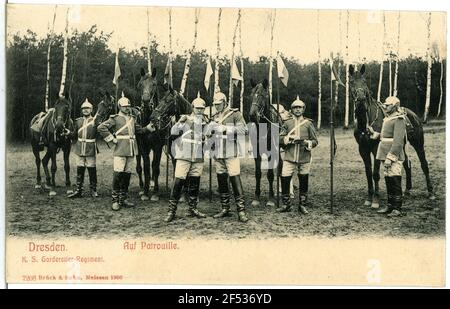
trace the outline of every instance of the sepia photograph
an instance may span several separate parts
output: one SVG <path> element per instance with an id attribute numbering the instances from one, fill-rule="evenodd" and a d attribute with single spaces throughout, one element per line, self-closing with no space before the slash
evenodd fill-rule
<path id="1" fill-rule="evenodd" d="M 447 12 L 434 11 L 272 8 L 185 7 L 67 4 L 12 4 L 6 4 L 6 107 L 5 187 L 6 281 L 12 283 L 80 283 L 382 285 L 445 286 L 446 118 Z M 326 255 L 337 256 L 332 266 Z"/>

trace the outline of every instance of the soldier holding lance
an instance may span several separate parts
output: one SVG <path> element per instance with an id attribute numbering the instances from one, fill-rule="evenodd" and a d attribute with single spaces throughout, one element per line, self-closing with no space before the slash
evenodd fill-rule
<path id="1" fill-rule="evenodd" d="M 290 185 L 293 174 L 297 169 L 299 180 L 299 212 L 306 215 L 308 212 L 306 207 L 308 203 L 307 197 L 311 159 L 311 150 L 318 145 L 315 129 L 311 120 L 303 116 L 306 106 L 304 102 L 300 100 L 297 95 L 297 99 L 291 104 L 291 110 L 292 118 L 285 120 L 283 129 L 280 135 L 280 145 L 285 148 L 285 156 L 282 168 L 281 176 L 282 198 L 283 205 L 276 210 L 279 212 L 287 212 L 291 210 Z"/>
<path id="2" fill-rule="evenodd" d="M 171 222 L 175 217 L 178 202 L 181 196 L 184 184 L 188 185 L 187 186 L 189 213 L 191 217 L 202 218 L 207 217 L 197 209 L 200 183 L 200 178 L 202 174 L 204 161 L 203 150 L 203 129 L 206 124 L 206 120 L 204 114 L 206 103 L 198 94 L 197 98 L 192 101 L 193 111 L 191 115 L 182 115 L 177 123 L 171 129 L 171 135 L 178 136 L 172 144 L 172 152 L 176 158 L 175 176 L 169 200 L 169 210 L 167 215 L 164 220 L 166 222 Z"/>
<path id="3" fill-rule="evenodd" d="M 212 120 L 209 124 L 206 130 L 208 136 L 211 135 L 214 143 L 214 157 L 222 209 L 222 211 L 212 217 L 217 218 L 222 218 L 230 215 L 230 195 L 228 181 L 229 180 L 232 187 L 237 209 L 239 221 L 246 222 L 249 220 L 245 211 L 245 200 L 244 193 L 240 176 L 240 161 L 239 156 L 243 151 L 243 146 L 240 142 L 248 132 L 248 128 L 242 115 L 238 109 L 229 108 L 225 94 L 219 92 L 214 95 L 214 99 L 213 103 L 217 113 L 212 116 Z"/>

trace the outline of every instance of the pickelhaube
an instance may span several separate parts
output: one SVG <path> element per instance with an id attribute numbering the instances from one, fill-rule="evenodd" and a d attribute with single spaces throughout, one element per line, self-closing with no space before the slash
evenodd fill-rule
<path id="1" fill-rule="evenodd" d="M 227 102 L 227 98 L 225 94 L 221 92 L 218 92 L 214 94 L 214 97 L 213 104 L 218 104 L 225 103 Z"/>
<path id="2" fill-rule="evenodd" d="M 197 98 L 195 98 L 192 102 L 193 109 L 194 108 L 205 108 L 206 106 L 206 102 L 200 97 L 200 93 L 198 91 Z"/>
<path id="3" fill-rule="evenodd" d="M 391 96 L 386 98 L 384 104 L 389 105 L 398 105 L 400 104 L 400 100 L 395 96 Z"/>
<path id="4" fill-rule="evenodd" d="M 86 98 L 84 102 L 83 103 L 82 102 L 81 109 L 86 108 L 91 108 L 92 110 L 93 106 L 90 102 L 89 102 L 87 98 Z"/>
<path id="5" fill-rule="evenodd" d="M 130 100 L 124 96 L 124 94 L 122 91 L 122 96 L 118 101 L 118 106 L 120 107 L 124 107 L 131 106 Z"/>
<path id="6" fill-rule="evenodd" d="M 291 108 L 298 107 L 306 107 L 306 105 L 303 101 L 299 99 L 299 98 L 298 94 L 296 100 L 293 101 L 291 105 Z"/>

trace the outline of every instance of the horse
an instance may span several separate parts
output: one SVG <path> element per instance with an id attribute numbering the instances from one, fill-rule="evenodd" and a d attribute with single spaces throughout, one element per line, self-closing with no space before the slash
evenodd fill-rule
<path id="1" fill-rule="evenodd" d="M 267 172 L 267 177 L 269 184 L 269 199 L 265 206 L 275 206 L 274 199 L 275 194 L 274 193 L 273 183 L 274 179 L 274 170 L 281 161 L 279 155 L 279 143 L 278 136 L 272 134 L 273 125 L 280 130 L 283 122 L 279 113 L 273 107 L 270 103 L 268 86 L 268 82 L 266 79 L 261 83 L 256 83 L 251 79 L 251 85 L 252 89 L 251 94 L 251 98 L 252 104 L 250 110 L 250 125 L 256 125 L 256 137 L 257 145 L 252 145 L 255 161 L 255 175 L 256 181 L 255 198 L 252 202 L 252 206 L 256 207 L 260 205 L 261 185 L 261 179 L 262 175 L 261 168 L 262 159 L 261 155 L 265 153 L 271 163 Z M 265 124 L 267 127 L 267 134 L 261 134 L 260 124 Z M 266 152 L 261 153 L 260 145 L 265 145 Z M 277 158 L 270 157 L 274 153 L 278 154 Z"/>
<path id="2" fill-rule="evenodd" d="M 152 165 L 153 175 L 159 174 L 159 167 L 162 151 L 162 146 L 160 145 L 159 136 L 153 132 L 148 132 L 146 133 L 137 135 L 138 154 L 136 157 L 136 169 L 139 179 L 140 192 L 141 200 L 145 201 L 149 199 L 150 183 L 151 179 L 150 160 L 150 152 L 153 151 L 153 160 Z M 141 103 L 139 110 L 138 122 L 143 128 L 149 124 L 151 115 L 158 104 L 158 94 L 156 74 L 156 69 L 152 69 L 152 74 L 146 74 L 144 68 L 141 68 L 141 78 L 137 86 L 141 99 Z M 152 194 L 150 199 L 154 201 L 160 200 L 157 194 Z M 154 193 L 158 193 L 158 188 L 157 186 Z M 142 177 L 142 173 L 144 170 L 144 180 Z M 143 169 L 142 165 L 141 161 L 143 161 Z"/>
<path id="3" fill-rule="evenodd" d="M 364 162 L 365 170 L 368 186 L 368 195 L 364 203 L 365 206 L 370 206 L 374 208 L 379 208 L 379 197 L 380 161 L 375 159 L 379 143 L 379 138 L 371 138 L 375 132 L 381 132 L 383 120 L 386 116 L 382 104 L 373 98 L 365 80 L 365 65 L 363 64 L 359 72 L 355 71 L 354 65 L 350 65 L 349 70 L 350 75 L 349 82 L 349 88 L 355 107 L 356 126 L 354 130 L 354 136 L 358 146 L 359 153 Z M 429 172 L 428 164 L 424 148 L 424 136 L 423 127 L 419 117 L 414 112 L 407 108 L 401 107 L 407 115 L 407 140 L 415 150 L 421 163 L 421 167 L 426 179 L 428 198 L 434 200 L 435 198 Z M 411 164 L 405 150 L 405 160 L 403 164 L 406 175 L 406 184 L 405 195 L 410 195 L 410 191 L 412 187 Z M 374 159 L 373 171 L 371 153 Z"/>
<path id="4" fill-rule="evenodd" d="M 35 157 L 35 161 L 37 172 L 35 189 L 42 188 L 40 169 L 41 161 L 46 177 L 45 189 L 49 190 L 49 195 L 52 196 L 56 195 L 55 186 L 55 176 L 57 169 L 56 160 L 56 156 L 60 149 L 63 151 L 64 165 L 65 174 L 66 178 L 65 182 L 68 195 L 72 192 L 71 187 L 69 158 L 71 146 L 70 132 L 73 130 L 73 122 L 70 117 L 71 113 L 71 104 L 67 96 L 60 96 L 57 100 L 54 107 L 50 109 L 44 117 L 41 112 L 32 118 L 30 125 L 31 144 L 33 153 Z M 42 121 L 42 126 L 37 130 L 33 129 L 38 121 Z M 42 160 L 40 158 L 40 151 L 43 151 L 47 146 L 47 150 Z M 52 160 L 51 167 L 51 176 L 48 169 L 48 163 L 50 159 Z"/>
<path id="5" fill-rule="evenodd" d="M 173 165 L 175 168 L 175 160 L 170 151 L 171 147 L 170 131 L 172 124 L 172 119 L 175 115 L 176 120 L 183 114 L 191 114 L 193 110 L 191 103 L 187 100 L 170 86 L 166 84 L 163 86 L 164 90 L 164 94 L 159 100 L 158 106 L 154 110 L 149 119 L 148 127 L 153 137 L 152 145 L 154 153 L 154 156 L 152 164 L 152 169 L 153 173 L 152 177 L 154 182 L 154 195 L 158 198 L 159 189 L 158 180 L 160 172 L 160 166 L 162 150 L 164 145 L 168 145 L 167 150 Z"/>

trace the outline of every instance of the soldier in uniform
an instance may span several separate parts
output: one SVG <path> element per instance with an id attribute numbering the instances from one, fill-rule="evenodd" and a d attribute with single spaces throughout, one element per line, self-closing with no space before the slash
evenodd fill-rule
<path id="1" fill-rule="evenodd" d="M 285 120 L 283 129 L 280 135 L 280 145 L 285 148 L 285 155 L 282 168 L 281 176 L 282 198 L 282 206 L 276 209 L 279 212 L 287 212 L 291 210 L 290 185 L 293 174 L 297 169 L 299 181 L 299 212 L 303 214 L 308 214 L 306 206 L 308 205 L 308 187 L 311 159 L 311 150 L 318 145 L 315 129 L 311 120 L 303 116 L 306 106 L 304 102 L 297 98 L 291 105 L 291 110 L 292 118 Z"/>
<path id="2" fill-rule="evenodd" d="M 238 109 L 229 108 L 225 94 L 219 92 L 214 95 L 213 103 L 217 113 L 211 118 L 213 118 L 206 130 L 207 134 L 212 134 L 214 143 L 214 151 L 215 165 L 222 208 L 222 211 L 212 217 L 217 218 L 222 218 L 230 215 L 230 196 L 228 180 L 231 184 L 237 208 L 239 222 L 246 222 L 249 220 L 245 211 L 245 200 L 244 193 L 240 176 L 240 161 L 239 156 L 242 151 L 242 146 L 239 142 L 243 136 L 248 133 L 248 129 L 242 115 Z"/>
<path id="3" fill-rule="evenodd" d="M 107 143 L 111 142 L 114 143 L 113 164 L 114 174 L 113 172 L 112 209 L 116 211 L 123 207 L 132 207 L 135 205 L 128 201 L 127 198 L 131 175 L 135 165 L 135 157 L 138 153 L 138 149 L 135 137 L 135 134 L 143 133 L 146 128 L 142 129 L 136 121 L 136 117 L 132 112 L 130 100 L 123 95 L 118 101 L 119 113 L 115 115 L 111 115 L 109 119 L 99 125 L 97 130 Z"/>
<path id="4" fill-rule="evenodd" d="M 193 111 L 191 115 L 182 115 L 177 123 L 171 129 L 171 135 L 178 137 L 171 146 L 174 151 L 176 161 L 175 172 L 175 179 L 173 184 L 169 201 L 169 210 L 164 222 L 171 222 L 175 217 L 178 202 L 182 193 L 183 186 L 186 185 L 187 189 L 189 213 L 191 217 L 202 218 L 206 218 L 206 215 L 201 212 L 197 209 L 200 183 L 200 178 L 202 174 L 204 161 L 203 154 L 203 129 L 206 124 L 204 113 L 206 105 L 205 101 L 199 96 L 192 101 Z"/>
<path id="5" fill-rule="evenodd" d="M 68 196 L 70 198 L 75 198 L 83 196 L 82 195 L 85 171 L 87 167 L 89 176 L 91 195 L 94 197 L 98 197 L 97 188 L 96 154 L 96 137 L 97 131 L 94 117 L 92 115 L 93 106 L 87 99 L 81 104 L 82 117 L 77 118 L 74 123 L 74 130 L 71 137 L 76 140 L 75 145 L 75 150 L 77 170 L 77 187 L 76 191 Z"/>
<path id="6" fill-rule="evenodd" d="M 394 96 L 386 98 L 384 105 L 386 116 L 383 121 L 381 132 L 381 138 L 377 152 L 376 159 L 384 162 L 384 168 L 385 180 L 388 198 L 388 204 L 377 212 L 381 214 L 386 214 L 390 217 L 400 216 L 403 198 L 402 193 L 401 179 L 403 162 L 405 159 L 404 149 L 406 137 L 405 113 L 400 111 L 400 100 Z"/>

